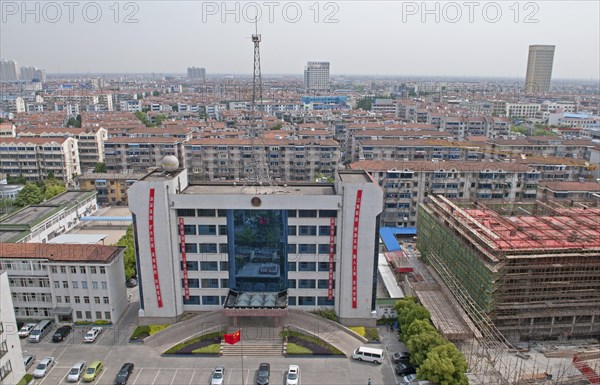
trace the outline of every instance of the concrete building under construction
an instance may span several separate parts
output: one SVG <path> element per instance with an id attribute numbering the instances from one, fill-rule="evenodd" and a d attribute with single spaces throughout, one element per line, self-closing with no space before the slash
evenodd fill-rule
<path id="1" fill-rule="evenodd" d="M 578 204 L 567 207 L 554 202 L 540 202 L 521 204 L 501 204 L 455 203 L 441 196 L 430 196 L 427 202 L 420 206 L 417 228 L 418 233 L 417 246 L 423 257 L 436 271 L 447 286 L 459 290 L 451 290 L 468 315 L 483 314 L 510 342 L 551 339 L 567 340 L 573 338 L 598 337 L 600 333 L 600 208 L 597 203 L 592 205 Z"/>

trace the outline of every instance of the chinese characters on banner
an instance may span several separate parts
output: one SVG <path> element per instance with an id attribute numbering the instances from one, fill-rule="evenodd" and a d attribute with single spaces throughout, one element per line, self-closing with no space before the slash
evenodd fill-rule
<path id="1" fill-rule="evenodd" d="M 157 297 L 157 306 L 162 309 L 163 306 L 162 297 L 160 288 L 158 272 L 156 256 L 154 226 L 154 207 L 155 189 L 150 187 L 149 192 L 149 207 L 148 216 L 149 232 L 150 250 L 153 273 L 156 293 Z"/>
<path id="2" fill-rule="evenodd" d="M 335 247 L 335 219 L 333 216 L 330 220 L 330 234 L 329 257 L 329 267 L 328 296 L 328 300 L 333 300 L 333 279 L 334 275 Z"/>
<path id="3" fill-rule="evenodd" d="M 179 216 L 178 222 L 179 226 L 180 248 L 181 253 L 182 257 L 183 277 L 184 283 L 184 292 L 185 300 L 189 300 L 190 295 L 189 293 L 188 276 L 187 261 L 185 245 L 185 239 L 184 218 Z"/>
<path id="4" fill-rule="evenodd" d="M 352 257 L 352 308 L 357 308 L 357 262 L 358 240 L 359 221 L 362 196 L 362 190 L 358 190 L 357 192 L 354 215 L 353 230 Z"/>

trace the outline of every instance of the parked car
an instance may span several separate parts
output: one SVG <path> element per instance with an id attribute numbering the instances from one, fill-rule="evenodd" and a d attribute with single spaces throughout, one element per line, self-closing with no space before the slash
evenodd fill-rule
<path id="1" fill-rule="evenodd" d="M 224 374 L 225 370 L 224 366 L 219 366 L 215 367 L 211 375 L 211 380 L 210 385 L 222 385 L 224 380 Z"/>
<path id="2" fill-rule="evenodd" d="M 94 361 L 87 368 L 83 377 L 83 381 L 90 382 L 92 381 L 100 374 L 104 367 L 101 361 Z"/>
<path id="3" fill-rule="evenodd" d="M 32 374 L 34 378 L 41 378 L 45 376 L 49 371 L 52 366 L 53 366 L 55 361 L 53 357 L 44 357 L 46 358 L 42 359 L 35 369 Z"/>
<path id="4" fill-rule="evenodd" d="M 126 385 L 129 378 L 134 368 L 134 364 L 132 363 L 124 363 L 118 373 L 115 379 L 114 385 Z"/>
<path id="5" fill-rule="evenodd" d="M 71 326 L 65 325 L 58 328 L 52 337 L 52 341 L 55 342 L 59 342 L 63 341 L 66 336 L 68 336 L 72 329 Z"/>
<path id="6" fill-rule="evenodd" d="M 72 382 L 77 382 L 81 379 L 80 378 L 84 371 L 86 365 L 86 361 L 80 361 L 76 363 L 75 363 L 70 370 L 67 375 L 67 381 Z"/>
<path id="7" fill-rule="evenodd" d="M 265 385 L 269 384 L 270 370 L 270 364 L 268 363 L 261 363 L 259 366 L 257 374 L 256 381 L 257 385 Z"/>
<path id="8" fill-rule="evenodd" d="M 126 281 L 126 287 L 131 288 L 136 287 L 138 283 L 137 279 L 133 278 L 130 278 L 130 279 Z"/>
<path id="9" fill-rule="evenodd" d="M 286 377 L 286 385 L 297 385 L 299 382 L 299 366 L 297 365 L 289 365 L 288 370 Z"/>
<path id="10" fill-rule="evenodd" d="M 405 375 L 412 374 L 416 373 L 416 369 L 414 366 L 409 364 L 400 363 L 395 366 L 395 371 L 397 375 Z"/>
<path id="11" fill-rule="evenodd" d="M 28 323 L 24 325 L 23 325 L 19 331 L 18 334 L 20 338 L 24 338 L 28 337 L 33 329 L 37 324 L 38 323 Z"/>
<path id="12" fill-rule="evenodd" d="M 403 381 L 407 383 L 410 383 L 418 378 L 415 377 L 417 377 L 416 374 L 408 374 L 403 377 L 402 380 Z"/>
<path id="13" fill-rule="evenodd" d="M 410 361 L 410 357 L 411 357 L 409 352 L 397 352 L 392 355 L 392 359 L 394 363 L 409 363 Z"/>
<path id="14" fill-rule="evenodd" d="M 35 355 L 29 354 L 25 354 L 23 357 L 24 367 L 25 365 L 25 370 L 27 370 L 34 364 L 35 360 Z"/>
<path id="15" fill-rule="evenodd" d="M 103 330 L 102 327 L 92 327 L 86 334 L 84 337 L 84 342 L 86 342 L 90 343 L 95 341 L 98 336 L 102 331 Z"/>

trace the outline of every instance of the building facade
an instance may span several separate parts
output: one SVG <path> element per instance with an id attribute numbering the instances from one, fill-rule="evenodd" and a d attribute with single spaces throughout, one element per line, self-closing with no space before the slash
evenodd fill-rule
<path id="1" fill-rule="evenodd" d="M 128 197 L 127 192 L 129 187 L 138 180 L 142 178 L 145 174 L 128 173 L 124 174 L 120 173 L 87 173 L 77 177 L 78 188 L 82 190 L 95 190 L 97 193 L 96 197 L 99 205 L 107 205 L 126 206 L 128 203 Z"/>
<path id="2" fill-rule="evenodd" d="M 13 304 L 10 292 L 8 273 L 0 269 L 0 300 L 0 385 L 12 385 L 17 384 L 26 373 L 23 361 L 21 346 L 17 332 L 17 325 L 13 308 Z"/>
<path id="3" fill-rule="evenodd" d="M 9 284 L 12 294 L 15 316 L 22 319 L 45 319 L 52 318 L 57 322 L 95 321 L 102 320 L 114 323 L 118 321 L 128 305 L 126 290 L 123 256 L 125 248 L 112 246 L 75 244 L 13 243 L 0 243 L 0 268 L 8 273 Z"/>
<path id="4" fill-rule="evenodd" d="M 204 81 L 206 76 L 206 72 L 205 68 L 199 67 L 188 67 L 187 70 L 187 75 L 188 79 L 198 79 Z"/>
<path id="5" fill-rule="evenodd" d="M 181 169 L 170 172 L 156 170 L 131 187 L 129 193 L 139 198 L 128 202 L 134 221 L 141 309 L 140 316 L 150 322 L 176 321 L 185 311 L 222 310 L 229 296 L 246 293 L 285 294 L 285 308 L 312 310 L 319 308 L 333 308 L 343 324 L 370 324 L 374 322 L 371 312 L 375 309 L 378 233 L 378 218 L 382 205 L 382 189 L 363 171 L 338 171 L 335 183 L 309 183 L 277 186 L 261 185 L 246 186 L 234 183 L 189 184 L 187 170 Z"/>
<path id="6" fill-rule="evenodd" d="M 330 89 L 330 62 L 308 62 L 305 68 L 304 73 L 304 86 L 307 91 L 322 91 Z"/>
<path id="7" fill-rule="evenodd" d="M 525 94 L 540 93 L 548 93 L 550 90 L 550 84 L 551 80 L 555 47 L 554 45 L 529 45 L 529 51 L 526 75 L 525 84 Z"/>

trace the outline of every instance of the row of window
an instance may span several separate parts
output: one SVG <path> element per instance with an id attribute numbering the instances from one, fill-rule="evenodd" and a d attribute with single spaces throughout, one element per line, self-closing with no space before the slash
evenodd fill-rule
<path id="1" fill-rule="evenodd" d="M 219 253 L 224 254 L 228 254 L 228 244 L 226 243 L 185 243 L 185 253 L 210 253 L 214 254 Z M 287 250 L 288 254 L 330 254 L 330 243 L 314 244 L 294 244 L 290 243 Z M 336 253 L 337 249 L 335 243 L 333 252 Z"/>
<path id="2" fill-rule="evenodd" d="M 229 265 L 228 261 L 223 261 L 219 262 L 215 261 L 186 261 L 187 270 L 190 271 L 229 271 Z M 288 262 L 288 271 L 315 272 L 315 271 L 324 272 L 328 272 L 330 263 L 328 262 Z M 335 272 L 336 267 L 334 262 L 333 268 Z M 183 271 L 183 262 L 181 262 L 181 268 Z M 56 284 L 58 281 L 55 281 L 55 286 Z"/>
<path id="3" fill-rule="evenodd" d="M 178 209 L 176 214 L 180 217 L 226 217 L 227 213 L 227 210 L 219 209 Z M 288 217 L 293 218 L 318 218 L 316 217 L 326 218 L 337 217 L 337 210 L 287 210 Z"/>
<path id="4" fill-rule="evenodd" d="M 9 283 L 10 287 L 49 287 L 49 280 L 46 278 L 9 278 Z"/>
<path id="5" fill-rule="evenodd" d="M 47 293 L 14 293 L 13 291 L 12 295 L 13 301 L 25 301 L 29 302 L 30 301 L 51 302 L 52 298 L 51 294 Z"/>
<path id="6" fill-rule="evenodd" d="M 315 235 L 324 236 L 330 236 L 330 226 L 327 225 L 323 226 L 307 225 L 293 226 L 288 226 L 288 235 L 293 236 L 317 236 Z M 184 235 L 227 235 L 227 225 L 193 225 L 189 224 L 184 226 Z M 334 231 L 334 235 L 336 235 L 337 227 Z"/>
<path id="7" fill-rule="evenodd" d="M 87 268 L 89 267 L 83 266 L 79 266 L 79 270 L 76 266 L 51 266 L 51 271 L 53 274 L 57 274 L 59 270 L 61 274 L 67 274 L 67 267 L 71 274 L 76 274 L 78 270 L 82 274 L 86 274 Z M 106 269 L 103 265 L 98 268 L 95 266 L 89 266 L 90 274 L 104 274 L 106 273 Z"/>
<path id="8" fill-rule="evenodd" d="M 71 283 L 70 287 L 73 289 L 78 289 L 79 287 L 78 281 L 71 281 Z M 88 282 L 86 281 L 81 281 L 81 288 L 84 289 L 88 289 Z M 99 289 L 98 281 L 92 281 L 92 289 Z M 101 289 L 107 289 L 107 282 L 105 281 L 101 281 L 100 284 Z M 61 286 L 61 282 L 59 281 L 53 281 L 54 288 L 60 288 Z M 69 282 L 67 281 L 62 281 L 62 287 L 65 288 L 69 288 Z"/>
<path id="9" fill-rule="evenodd" d="M 317 280 L 313 279 L 288 279 L 288 288 L 293 289 L 328 289 L 329 285 L 329 279 L 321 279 Z M 334 289 L 335 287 L 335 279 L 332 282 Z"/>
<path id="10" fill-rule="evenodd" d="M 229 279 L 208 278 L 204 279 L 188 278 L 188 288 L 199 288 L 208 289 L 229 288 Z M 328 289 L 329 285 L 329 279 L 321 279 L 317 280 L 313 279 L 288 279 L 288 287 L 294 289 Z M 181 283 L 182 287 L 184 287 L 184 281 L 182 278 Z M 108 303 L 108 297 L 104 297 L 106 301 L 103 303 Z M 335 288 L 335 279 L 333 282 L 333 288 Z M 58 297 L 56 302 L 60 302 L 60 297 Z M 77 299 L 80 297 L 75 297 L 78 304 Z M 64 296 L 66 300 L 68 297 Z M 100 298 L 94 297 L 98 300 Z M 220 286 L 218 285 L 220 280 Z M 89 303 L 89 297 L 87 303 Z"/>
<path id="11" fill-rule="evenodd" d="M 92 312 L 90 311 L 86 311 L 84 312 L 80 311 L 76 311 L 76 319 L 79 320 L 87 320 L 92 321 Z M 104 319 L 107 320 L 111 320 L 111 314 L 109 311 L 105 311 L 104 314 L 104 318 L 102 318 L 102 312 L 100 311 L 96 311 L 95 314 L 95 320 L 100 320 Z M 85 318 L 82 317 L 85 312 Z"/>
<path id="12" fill-rule="evenodd" d="M 109 304 L 109 297 L 102 297 L 102 303 L 100 297 L 96 296 L 94 298 L 94 302 L 95 304 L 99 304 L 103 303 L 105 304 Z M 73 298 L 73 302 L 77 304 L 81 303 L 81 297 L 79 296 L 74 296 Z M 83 296 L 83 303 L 85 304 L 89 304 L 90 302 L 90 297 L 88 296 Z M 71 297 L 69 296 L 64 296 L 64 303 L 71 303 Z M 62 296 L 56 296 L 56 302 L 59 303 L 63 303 L 63 299 Z"/>
<path id="13" fill-rule="evenodd" d="M 325 296 L 320 296 L 316 297 L 312 296 L 290 296 L 288 299 L 288 305 L 291 306 L 333 306 L 335 303 L 335 299 L 330 300 Z M 188 299 L 183 298 L 184 305 L 222 305 L 225 301 L 226 296 L 198 296 L 190 295 Z"/>

